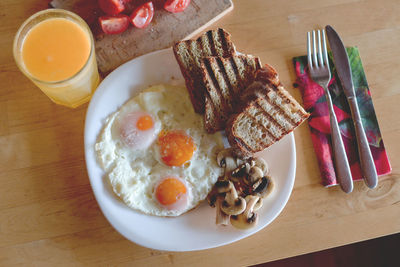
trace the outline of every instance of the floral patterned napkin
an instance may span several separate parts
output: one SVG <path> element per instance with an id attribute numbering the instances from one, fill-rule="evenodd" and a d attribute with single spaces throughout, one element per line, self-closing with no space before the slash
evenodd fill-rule
<path id="1" fill-rule="evenodd" d="M 337 185 L 332 155 L 332 150 L 330 136 L 330 124 L 328 107 L 324 93 L 323 88 L 313 82 L 308 73 L 307 56 L 300 56 L 293 59 L 297 80 L 295 86 L 299 88 L 302 94 L 304 107 L 311 115 L 308 121 L 311 133 L 312 140 L 319 164 L 323 186 L 330 186 Z M 368 85 L 363 68 L 359 52 L 357 47 L 349 47 L 347 51 L 352 71 L 353 82 L 362 119 L 362 123 L 365 130 L 375 164 L 378 175 L 384 175 L 391 172 L 391 168 L 379 128 Z M 329 88 L 340 129 L 351 169 L 353 180 L 361 180 L 362 176 L 360 167 L 356 140 L 350 110 L 343 91 L 332 60 L 332 55 L 329 54 L 332 78 L 329 84 Z"/>

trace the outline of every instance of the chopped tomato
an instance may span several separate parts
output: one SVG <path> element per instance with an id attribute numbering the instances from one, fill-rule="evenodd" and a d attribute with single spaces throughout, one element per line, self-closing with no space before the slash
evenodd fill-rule
<path id="1" fill-rule="evenodd" d="M 106 14 L 111 15 L 116 15 L 123 11 L 125 8 L 124 2 L 121 0 L 98 0 L 98 3 L 100 7 Z"/>
<path id="2" fill-rule="evenodd" d="M 185 10 L 189 4 L 190 2 L 190 0 L 167 0 L 164 5 L 164 9 L 170 12 L 175 13 L 181 12 Z"/>
<path id="3" fill-rule="evenodd" d="M 104 33 L 109 34 L 118 34 L 123 32 L 128 28 L 129 24 L 129 18 L 127 15 L 119 14 L 120 15 L 112 16 L 103 16 L 99 17 L 99 23 Z"/>
<path id="4" fill-rule="evenodd" d="M 153 3 L 150 1 L 140 6 L 133 11 L 130 17 L 131 22 L 135 27 L 140 28 L 144 28 L 152 21 L 154 13 L 154 8 Z"/>

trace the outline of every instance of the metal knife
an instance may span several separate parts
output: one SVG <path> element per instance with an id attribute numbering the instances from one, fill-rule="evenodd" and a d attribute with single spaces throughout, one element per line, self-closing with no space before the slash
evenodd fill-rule
<path id="1" fill-rule="evenodd" d="M 376 188 L 378 180 L 374 162 L 372 156 L 367 138 L 364 130 L 362 124 L 353 83 L 350 64 L 349 62 L 347 53 L 342 41 L 336 31 L 329 25 L 325 27 L 330 46 L 333 56 L 337 72 L 350 108 L 354 125 L 356 136 L 360 161 L 361 169 L 366 185 L 370 188 Z"/>

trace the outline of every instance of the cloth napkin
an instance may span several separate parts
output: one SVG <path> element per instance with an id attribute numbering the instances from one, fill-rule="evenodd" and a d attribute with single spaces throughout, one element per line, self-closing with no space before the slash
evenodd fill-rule
<path id="1" fill-rule="evenodd" d="M 334 167 L 331 141 L 329 112 L 323 88 L 313 81 L 309 76 L 306 56 L 302 56 L 293 58 L 294 67 L 297 78 L 295 86 L 299 88 L 302 95 L 304 108 L 311 114 L 308 120 L 313 144 L 316 154 L 321 174 L 322 182 L 323 186 L 330 186 L 337 185 L 337 181 Z M 391 172 L 391 168 L 379 128 L 371 97 L 371 95 L 365 75 L 358 49 L 357 47 L 349 47 L 347 51 L 352 71 L 352 77 L 363 124 L 372 154 L 378 175 L 384 175 Z M 346 99 L 343 91 L 332 60 L 332 55 L 328 54 L 331 68 L 332 78 L 329 84 L 329 88 L 342 137 L 351 169 L 353 180 L 358 180 L 362 179 L 356 139 L 349 106 Z"/>

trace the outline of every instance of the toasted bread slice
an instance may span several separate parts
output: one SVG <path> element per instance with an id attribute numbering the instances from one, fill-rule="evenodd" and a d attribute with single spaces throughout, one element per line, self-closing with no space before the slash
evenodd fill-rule
<path id="1" fill-rule="evenodd" d="M 259 58 L 249 55 L 233 55 L 227 58 L 219 57 L 207 57 L 201 60 L 203 82 L 206 90 L 205 109 L 205 127 L 207 132 L 212 133 L 225 129 L 225 124 L 230 116 L 238 105 L 238 99 L 244 89 L 254 80 L 256 71 L 262 67 Z"/>
<path id="2" fill-rule="evenodd" d="M 263 150 L 279 140 L 292 131 L 310 116 L 297 101 L 288 93 L 280 83 L 277 75 L 267 76 L 273 73 L 263 68 L 257 72 L 256 79 L 246 90 L 241 99 L 246 102 L 241 108 L 241 112 L 231 116 L 227 124 L 226 131 L 229 143 L 241 154 L 252 154 Z"/>
<path id="3" fill-rule="evenodd" d="M 236 52 L 234 45 L 230 39 L 230 34 L 222 29 L 220 28 L 216 30 L 211 30 L 205 33 L 196 40 L 187 40 L 176 43 L 173 47 L 174 53 L 181 70 L 183 76 L 194 108 L 197 113 L 204 113 L 205 97 L 205 90 L 201 72 L 201 59 L 208 56 L 215 56 L 228 57 Z"/>

